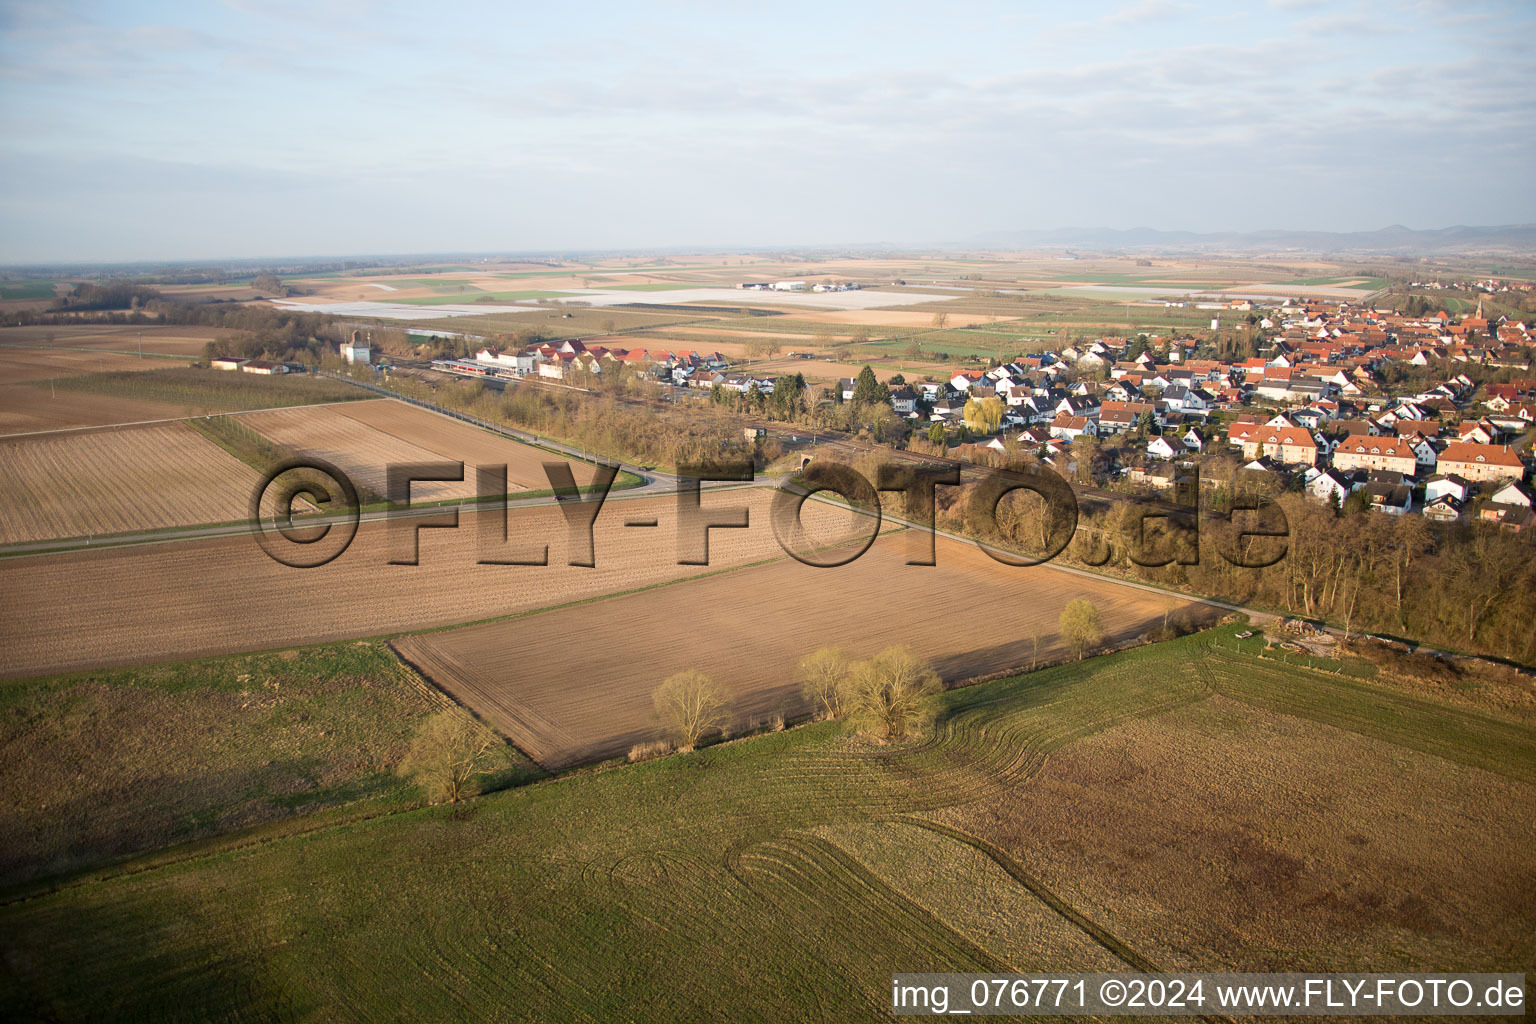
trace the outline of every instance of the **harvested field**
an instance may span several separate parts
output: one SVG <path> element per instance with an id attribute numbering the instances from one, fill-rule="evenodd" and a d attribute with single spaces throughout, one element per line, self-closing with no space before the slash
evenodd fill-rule
<path id="1" fill-rule="evenodd" d="M 662 679 L 685 669 L 700 669 L 716 678 L 731 692 L 736 723 L 777 713 L 805 712 L 793 678 L 797 660 L 821 647 L 837 646 L 863 658 L 893 644 L 908 644 L 951 682 L 1029 665 L 1037 655 L 1047 661 L 1063 657 L 1056 621 L 1068 600 L 1085 596 L 1097 605 L 1108 637 L 1125 640 L 1153 628 L 1169 608 L 1201 608 L 1117 585 L 1061 573 L 1048 567 L 1018 568 L 1001 565 L 971 545 L 938 538 L 936 567 L 908 566 L 906 539 L 885 538 L 850 565 L 822 570 L 785 559 L 655 591 L 600 602 L 580 611 L 581 643 L 560 640 L 571 614 L 559 612 L 403 638 L 395 648 L 426 675 L 504 732 L 535 761 L 552 770 L 621 754 L 632 745 L 656 738 L 650 695 Z M 987 594 L 985 614 L 957 595 Z"/>
<path id="2" fill-rule="evenodd" d="M 246 519 L 252 494 L 259 481 L 257 473 L 181 422 L 149 426 L 0 440 L 0 475 L 6 482 L 0 494 L 0 543 L 7 544 L 57 538 L 100 535 Z M 21 592 L 15 600 L 31 600 L 35 595 Z"/>
<path id="3" fill-rule="evenodd" d="M 45 384 L 0 385 L 0 435 L 20 434 L 183 418 L 188 412 L 183 405 L 166 402 L 114 396 L 91 395 L 64 389 L 53 391 Z"/>
<path id="4" fill-rule="evenodd" d="M 548 544 L 550 565 L 477 565 L 476 514 L 463 514 L 458 530 L 421 530 L 419 565 L 391 565 L 386 522 L 363 523 L 347 552 L 321 568 L 295 569 L 274 562 L 249 535 L 9 559 L 0 571 L 0 677 L 14 677 L 323 642 L 469 622 L 577 601 L 782 555 L 766 518 L 771 490 L 754 488 L 703 493 L 703 508 L 749 507 L 751 528 L 710 531 L 710 566 L 678 566 L 676 498 L 610 498 L 594 524 L 595 568 L 568 565 L 568 533 L 561 509 L 551 502 L 509 513 L 508 534 L 514 544 Z M 824 523 L 827 537 L 847 528 L 851 512 L 818 503 L 807 506 L 806 521 Z M 627 529 L 626 520 L 656 518 L 658 529 Z"/>

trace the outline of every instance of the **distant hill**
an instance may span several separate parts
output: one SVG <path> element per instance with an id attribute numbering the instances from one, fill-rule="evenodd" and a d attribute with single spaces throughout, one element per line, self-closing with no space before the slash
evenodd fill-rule
<path id="1" fill-rule="evenodd" d="M 1142 227 L 1125 230 L 1072 228 L 1026 231 L 993 231 L 974 236 L 969 243 L 991 247 L 1089 248 L 1098 250 L 1171 249 L 1242 251 L 1360 252 L 1413 254 L 1506 251 L 1536 253 L 1536 224 L 1496 226 L 1457 226 L 1419 231 L 1399 225 L 1363 232 L 1290 231 L 1282 230 L 1206 233 L 1160 230 Z"/>

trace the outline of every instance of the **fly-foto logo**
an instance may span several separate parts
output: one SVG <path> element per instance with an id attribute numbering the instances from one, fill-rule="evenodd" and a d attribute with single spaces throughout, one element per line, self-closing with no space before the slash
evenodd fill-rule
<path id="1" fill-rule="evenodd" d="M 776 487 L 768 517 L 782 551 L 804 564 L 825 569 L 849 564 L 867 551 L 888 517 L 908 528 L 908 565 L 936 565 L 938 488 L 961 486 L 959 467 L 925 467 L 893 462 L 878 466 L 874 481 L 850 465 L 816 462 Z M 324 460 L 309 458 L 283 463 L 265 476 L 252 496 L 251 519 L 256 540 L 271 558 L 294 568 L 316 568 L 341 556 L 355 539 L 363 512 L 357 489 L 345 472 Z M 1011 566 L 1039 565 L 1057 558 L 1079 532 L 1079 503 L 1073 488 L 1047 465 L 1036 464 L 1005 470 L 978 468 L 980 479 L 969 482 L 963 515 L 968 534 L 993 559 Z M 1201 558 L 1198 467 L 1182 471 L 1181 485 L 1172 503 L 1124 496 L 1128 511 L 1115 542 L 1096 541 L 1081 561 L 1100 566 L 1114 557 L 1114 542 L 1124 546 L 1127 558 L 1138 566 L 1196 565 Z M 459 529 L 459 506 L 410 507 L 411 484 L 466 481 L 463 462 L 397 463 L 386 466 L 386 503 L 379 514 L 387 521 L 389 565 L 419 565 L 421 529 Z M 679 466 L 676 494 L 678 564 L 708 566 L 710 530 L 750 528 L 750 509 L 745 506 L 704 507 L 701 498 L 704 483 L 751 483 L 756 476 L 749 460 Z M 548 539 L 510 536 L 506 465 L 474 466 L 478 565 L 548 565 Z M 568 565 L 596 567 L 595 527 L 619 468 L 599 463 L 590 486 L 578 488 L 570 464 L 550 461 L 543 466 L 568 530 Z M 1231 507 L 1233 529 L 1224 530 L 1216 552 L 1231 566 L 1261 570 L 1277 563 L 1288 553 L 1289 524 L 1280 506 L 1257 498 Z M 800 519 L 804 502 L 818 493 L 834 495 L 863 521 L 856 537 L 828 547 L 811 537 Z M 998 524 L 1005 499 L 1017 492 L 1031 494 L 1033 550 L 1026 551 Z M 882 494 L 899 494 L 900 511 L 893 516 L 883 509 Z M 625 525 L 656 526 L 655 518 Z M 299 509 L 301 499 L 316 511 Z"/>

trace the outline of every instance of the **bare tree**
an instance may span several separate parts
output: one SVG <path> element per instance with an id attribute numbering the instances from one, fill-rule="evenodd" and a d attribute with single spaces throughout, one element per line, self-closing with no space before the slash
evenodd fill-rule
<path id="1" fill-rule="evenodd" d="M 840 718 L 844 712 L 850 676 L 850 661 L 841 650 L 834 648 L 822 648 L 802 660 L 798 667 L 797 674 L 804 696 L 826 718 Z"/>
<path id="2" fill-rule="evenodd" d="M 505 765 L 507 749 L 503 739 L 462 711 L 442 711 L 428 718 L 419 729 L 401 766 L 402 771 L 422 788 L 432 802 L 458 803 L 470 794 L 474 779 L 491 774 Z"/>
<path id="3" fill-rule="evenodd" d="M 721 728 L 726 722 L 725 711 L 727 704 L 723 691 L 711 677 L 699 670 L 689 669 L 669 677 L 661 683 L 654 694 L 654 705 L 657 716 L 671 734 L 679 749 L 692 749 L 708 731 Z"/>
<path id="4" fill-rule="evenodd" d="M 887 740 L 901 739 L 920 716 L 924 698 L 940 692 L 942 685 L 938 675 L 929 664 L 906 648 L 897 646 L 886 649 L 867 661 L 857 663 L 852 669 L 849 700 L 852 709 L 866 716 L 880 729 Z"/>
<path id="5" fill-rule="evenodd" d="M 1076 658 L 1081 659 L 1088 650 L 1098 645 L 1103 640 L 1103 633 L 1097 608 L 1090 602 L 1084 599 L 1075 599 L 1066 605 L 1059 618 L 1059 628 L 1064 641 L 1073 652 Z"/>

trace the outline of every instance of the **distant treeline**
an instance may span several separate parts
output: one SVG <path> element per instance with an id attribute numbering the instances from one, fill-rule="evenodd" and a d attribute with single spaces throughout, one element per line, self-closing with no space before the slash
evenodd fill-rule
<path id="1" fill-rule="evenodd" d="M 1296 493 L 1274 493 L 1274 488 L 1225 481 L 1201 494 L 1197 556 L 1189 533 L 1170 527 L 1167 518 L 1141 519 L 1148 506 L 1131 499 L 1082 506 L 1073 539 L 1057 560 L 1220 600 L 1334 623 L 1357 632 L 1380 632 L 1452 649 L 1489 654 L 1530 665 L 1536 658 L 1536 534 L 1510 532 L 1475 520 L 1440 526 L 1418 515 L 1390 516 L 1351 501 L 1339 510 Z M 1042 505 L 1031 497 L 1001 503 L 996 520 L 1006 543 L 1035 554 L 1049 550 L 1067 524 L 1064 517 L 1042 515 Z M 940 524 L 985 540 L 990 524 L 970 521 L 970 485 L 939 489 Z M 1232 511 L 1238 497 L 1267 497 L 1274 507 L 1259 520 L 1254 513 Z M 1284 522 L 1287 536 L 1282 540 L 1238 536 L 1240 530 L 1268 529 Z M 1284 552 L 1272 566 L 1245 569 L 1222 556 L 1223 550 L 1252 565 Z"/>
<path id="2" fill-rule="evenodd" d="M 80 285 L 72 295 L 59 301 L 48 311 L 12 311 L 0 318 L 0 326 L 70 326 L 86 323 L 125 325 L 210 327 L 239 332 L 207 344 L 205 358 L 232 355 L 248 358 L 264 358 L 318 364 L 327 347 L 340 341 L 342 329 L 333 317 L 266 306 L 231 303 L 185 303 L 162 299 L 154 288 L 127 284 Z"/>
<path id="3" fill-rule="evenodd" d="M 85 282 L 76 285 L 71 294 L 56 299 L 49 308 L 53 311 L 79 311 L 132 310 L 141 308 L 150 302 L 161 298 L 161 293 L 157 289 L 144 285 L 124 283 L 110 283 L 100 284 Z"/>

